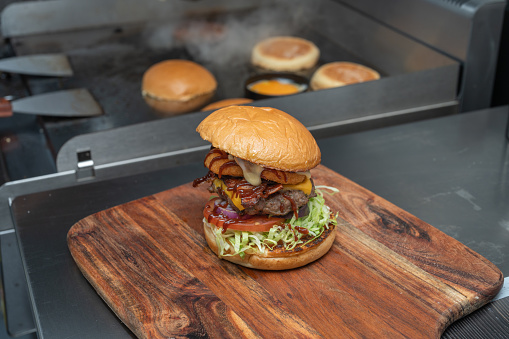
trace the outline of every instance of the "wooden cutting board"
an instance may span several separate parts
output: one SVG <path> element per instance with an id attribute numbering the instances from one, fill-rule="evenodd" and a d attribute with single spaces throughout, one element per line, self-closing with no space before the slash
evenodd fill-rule
<path id="1" fill-rule="evenodd" d="M 325 198 L 329 205 L 342 218 L 333 247 L 323 258 L 304 267 L 287 271 L 261 271 L 244 268 L 217 258 L 207 247 L 202 230 L 202 209 L 210 195 L 204 187 L 194 188 L 188 184 L 94 214 L 76 223 L 68 232 L 68 246 L 79 268 L 98 293 L 123 322 L 140 338 L 200 337 L 231 338 L 245 337 L 276 338 L 346 337 L 357 338 L 438 338 L 450 323 L 486 304 L 501 288 L 504 279 L 501 271 L 489 261 L 462 244 L 426 223 L 329 169 L 320 166 L 311 172 L 316 184 L 337 187 L 341 192 Z"/>

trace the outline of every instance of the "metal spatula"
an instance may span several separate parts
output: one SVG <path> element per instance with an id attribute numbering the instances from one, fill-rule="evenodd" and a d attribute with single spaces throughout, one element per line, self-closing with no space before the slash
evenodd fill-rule
<path id="1" fill-rule="evenodd" d="M 22 56 L 0 59 L 0 71 L 4 72 L 20 74 L 44 76 L 68 77 L 73 75 L 73 71 L 66 55 L 62 54 L 40 54 L 36 55 Z"/>
<path id="2" fill-rule="evenodd" d="M 10 117 L 14 113 L 20 113 L 64 117 L 88 117 L 97 116 L 103 114 L 102 108 L 100 106 L 87 89 L 72 89 L 36 95 L 20 99 L 10 101 L 5 98 L 0 98 L 0 117 Z"/>

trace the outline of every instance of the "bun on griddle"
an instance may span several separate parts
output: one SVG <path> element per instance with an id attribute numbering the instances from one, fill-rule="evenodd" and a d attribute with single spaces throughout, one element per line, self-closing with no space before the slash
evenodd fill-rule
<path id="1" fill-rule="evenodd" d="M 230 99 L 225 99 L 214 102 L 209 104 L 201 109 L 201 111 L 204 111 L 213 110 L 229 106 L 236 105 L 251 103 L 254 100 L 247 98 L 228 98 Z"/>
<path id="2" fill-rule="evenodd" d="M 346 85 L 368 81 L 380 79 L 380 74 L 376 71 L 370 68 L 356 63 L 348 62 L 333 62 L 325 64 L 318 68 L 311 78 L 310 87 L 314 90 L 318 90 L 343 86 Z"/>
<path id="3" fill-rule="evenodd" d="M 211 101 L 217 87 L 217 82 L 212 73 L 202 66 L 194 62 L 186 60 L 174 59 L 160 62 L 152 66 L 144 73 L 142 81 L 142 94 L 144 99 L 149 106 L 160 112 L 172 115 L 190 112 L 199 108 Z"/>
<path id="4" fill-rule="evenodd" d="M 265 167 L 290 172 L 302 172 L 307 171 L 317 166 L 321 160 L 320 150 L 314 138 L 307 128 L 292 116 L 280 110 L 269 107 L 239 106 L 229 106 L 215 111 L 208 116 L 198 125 L 197 130 L 202 138 L 210 142 L 214 146 L 234 156 Z"/>
<path id="5" fill-rule="evenodd" d="M 269 70 L 276 71 L 296 71 L 309 69 L 316 65 L 320 56 L 320 52 L 317 46 L 312 42 L 302 38 L 287 36 L 276 36 L 261 41 L 255 45 L 252 51 L 251 60 L 253 65 Z"/>

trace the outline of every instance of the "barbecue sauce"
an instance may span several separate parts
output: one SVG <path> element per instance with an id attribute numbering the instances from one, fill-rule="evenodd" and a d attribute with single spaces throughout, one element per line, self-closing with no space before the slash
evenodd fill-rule
<path id="1" fill-rule="evenodd" d="M 245 179 L 229 178 L 224 181 L 227 190 L 231 192 L 233 197 L 240 197 L 242 203 L 252 201 L 256 201 L 261 198 L 265 199 L 283 188 L 283 184 L 274 184 L 266 182 L 261 182 L 261 184 L 256 186 L 251 184 Z M 229 159 L 229 155 L 224 151 L 216 148 L 212 148 L 207 155 L 206 159 L 212 154 L 217 154 L 210 162 L 208 167 L 209 171 L 206 175 L 193 181 L 193 187 L 196 187 L 202 183 L 214 179 L 216 176 L 210 169 L 217 160 Z M 228 201 L 222 200 L 215 204 L 210 215 L 208 216 L 207 220 L 210 224 L 212 217 L 223 219 L 222 233 L 225 233 L 230 225 L 234 223 L 242 223 L 243 219 L 232 219 L 224 217 L 221 213 L 217 211 L 219 206 L 225 208 L 228 206 Z M 221 165 L 218 172 L 218 178 L 221 178 L 223 171 L 229 167 L 239 165 L 233 160 L 229 160 Z M 287 176 L 285 172 L 268 168 L 263 169 L 271 172 L 278 178 L 287 181 Z M 295 217 L 298 218 L 298 209 L 294 199 L 282 193 L 282 196 L 290 202 Z M 309 234 L 309 230 L 303 227 L 294 226 L 294 230 L 305 235 Z M 296 240 L 298 236 L 294 233 Z M 281 211 L 284 209 L 281 204 Z"/>
<path id="2" fill-rule="evenodd" d="M 227 187 L 227 190 L 233 192 L 233 197 L 240 197 L 242 201 L 247 200 L 247 201 L 255 199 L 262 198 L 266 199 L 270 195 L 282 189 L 284 185 L 280 184 L 271 184 L 264 182 L 257 186 L 252 185 L 244 179 L 226 179 L 225 183 Z"/>
<path id="3" fill-rule="evenodd" d="M 218 211 L 218 207 L 226 208 L 228 206 L 228 202 L 223 200 L 219 201 L 221 202 L 215 202 L 211 212 L 209 216 L 208 214 L 207 221 L 209 223 L 211 223 L 212 219 L 215 218 L 219 219 L 223 221 L 222 232 L 224 234 L 227 230 L 229 225 L 235 223 L 241 222 L 241 220 L 239 219 L 231 219 L 224 216 L 219 212 Z"/>
<path id="4" fill-rule="evenodd" d="M 205 176 L 198 178 L 193 181 L 193 187 L 196 187 L 202 183 L 206 181 L 213 180 L 211 179 L 215 178 L 215 174 L 213 172 L 209 171 Z"/>
<path id="5" fill-rule="evenodd" d="M 309 230 L 306 228 L 298 226 L 294 226 L 294 227 L 298 232 L 306 235 L 309 234 Z"/>
<path id="6" fill-rule="evenodd" d="M 285 172 L 273 169 L 267 168 L 266 168 L 263 170 L 272 172 L 277 178 L 281 180 L 281 179 L 285 182 L 287 182 L 287 176 Z"/>
<path id="7" fill-rule="evenodd" d="M 294 214 L 295 218 L 298 218 L 298 209 L 296 204 L 294 200 L 288 196 L 283 193 L 284 194 L 280 194 L 291 203 L 292 210 Z"/>
<path id="8" fill-rule="evenodd" d="M 223 163 L 220 167 L 218 173 L 218 178 L 221 178 L 223 170 L 227 168 L 232 166 L 236 166 L 237 165 L 235 161 L 234 160 L 230 160 L 230 161 Z"/>
<path id="9" fill-rule="evenodd" d="M 227 153 L 222 150 L 215 148 L 214 148 L 210 150 L 205 159 L 207 159 L 210 154 L 219 154 L 213 158 L 210 162 L 208 168 L 211 169 L 213 165 L 216 161 L 227 159 L 229 159 L 229 157 Z M 219 169 L 218 173 L 218 177 L 221 178 L 222 174 L 222 173 L 226 168 L 237 165 L 235 161 L 233 159 L 222 164 Z"/>
<path id="10" fill-rule="evenodd" d="M 217 199 L 212 203 L 207 204 L 206 209 L 209 209 L 210 213 L 206 218 L 208 223 L 212 223 L 213 219 L 217 219 L 221 221 L 222 227 L 221 233 L 225 233 L 228 229 L 231 224 L 252 224 L 254 220 L 250 218 L 246 219 L 241 217 L 237 218 L 230 218 L 224 215 L 220 212 L 218 207 L 227 208 L 228 202 L 224 200 Z M 281 222 L 285 219 L 280 219 L 276 218 L 275 221 L 277 222 Z"/>

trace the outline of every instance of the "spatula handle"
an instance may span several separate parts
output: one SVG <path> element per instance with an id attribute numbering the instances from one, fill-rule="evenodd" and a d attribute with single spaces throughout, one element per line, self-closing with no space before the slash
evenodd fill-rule
<path id="1" fill-rule="evenodd" d="M 9 100 L 8 100 L 4 98 L 0 98 L 0 118 L 10 117 L 13 115 L 12 106 L 12 105 Z"/>

